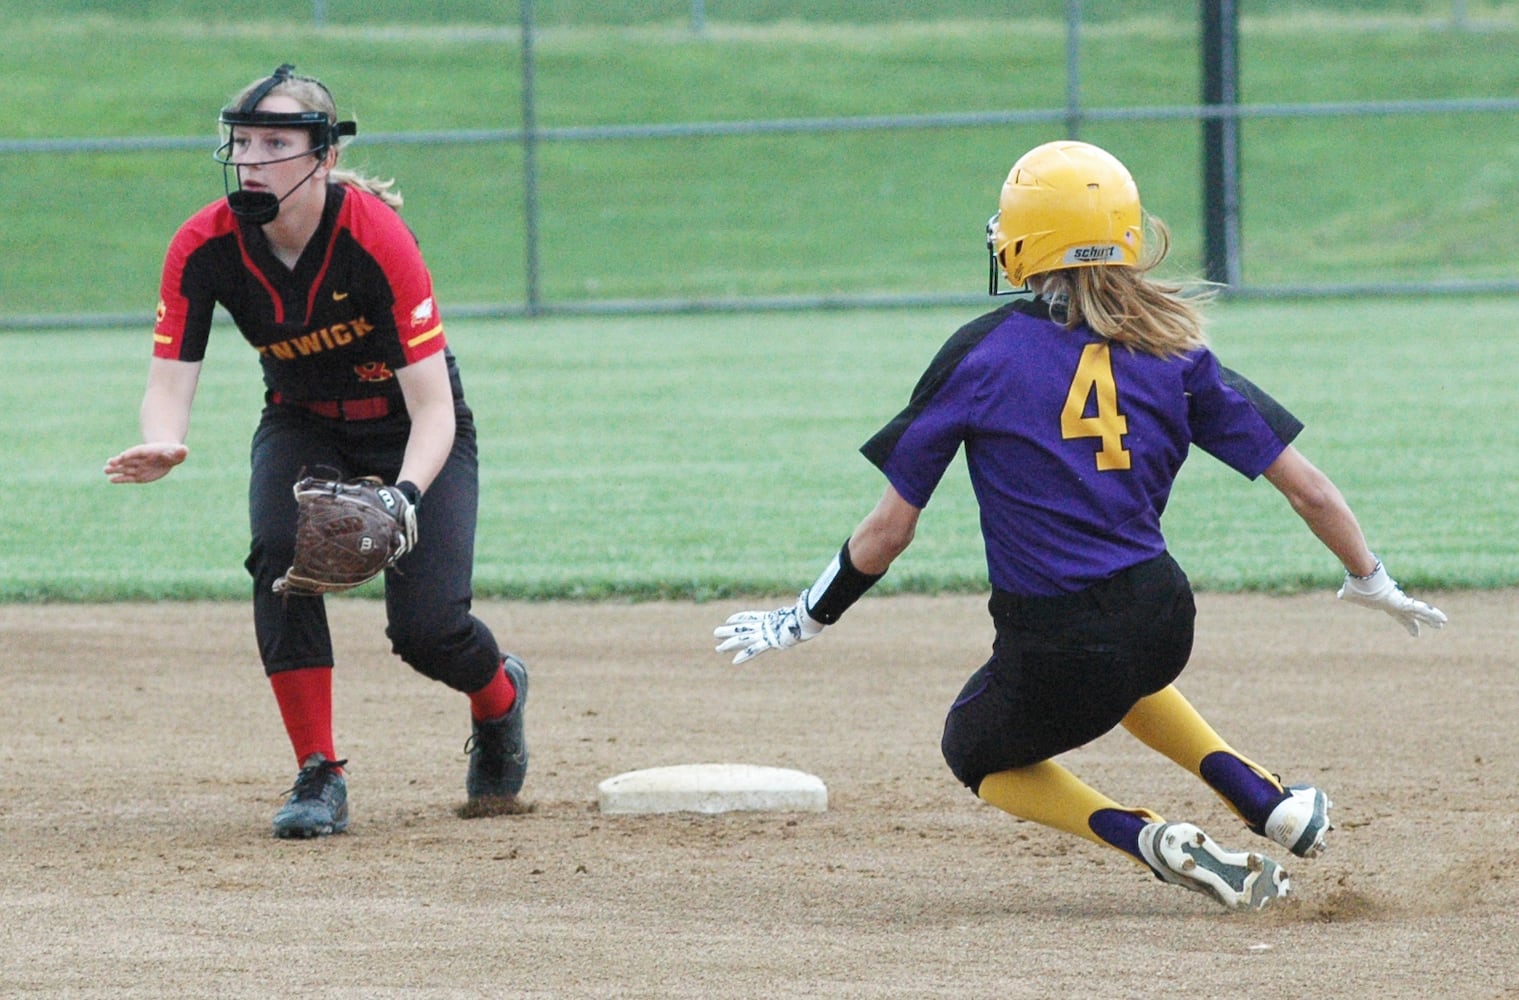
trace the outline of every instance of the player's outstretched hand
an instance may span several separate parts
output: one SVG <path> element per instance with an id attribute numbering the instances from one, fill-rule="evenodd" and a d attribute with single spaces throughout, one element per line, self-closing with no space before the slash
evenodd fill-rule
<path id="1" fill-rule="evenodd" d="M 161 478 L 186 459 L 189 451 L 185 445 L 174 442 L 159 442 L 136 445 L 107 460 L 103 471 L 111 483 L 147 483 Z"/>
<path id="2" fill-rule="evenodd" d="M 1422 625 L 1439 630 L 1447 621 L 1447 616 L 1437 608 L 1407 596 L 1379 561 L 1370 577 L 1361 578 L 1348 574 L 1337 595 L 1340 599 L 1366 607 L 1383 610 L 1399 622 L 1413 636 L 1418 637 Z"/>
<path id="3" fill-rule="evenodd" d="M 730 616 L 725 623 L 714 630 L 714 637 L 723 640 L 715 649 L 719 654 L 737 650 L 732 663 L 740 664 L 770 649 L 786 649 L 819 635 L 825 626 L 807 615 L 805 603 L 807 595 L 804 591 L 794 606 L 781 608 L 773 611 L 744 611 Z"/>

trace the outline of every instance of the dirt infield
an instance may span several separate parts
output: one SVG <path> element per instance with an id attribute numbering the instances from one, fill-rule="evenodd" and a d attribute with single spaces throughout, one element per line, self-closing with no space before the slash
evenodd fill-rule
<path id="1" fill-rule="evenodd" d="M 955 997 L 960 998 L 1519 997 L 1519 782 L 1514 720 L 1519 713 L 1519 591 L 1431 595 L 1453 618 L 1446 631 L 1414 641 L 1385 616 L 1341 604 L 1327 593 L 1287 598 L 1203 595 L 1197 653 L 1180 686 L 1228 739 L 1289 780 L 1318 782 L 1336 798 L 1338 828 L 1323 859 L 1289 862 L 1297 899 L 1262 914 L 1228 914 L 1201 896 L 1160 884 L 1119 855 L 998 813 L 955 784 L 937 753 L 943 711 L 989 646 L 990 625 L 981 598 L 870 598 L 818 642 L 736 668 L 711 651 L 710 630 L 737 605 L 483 603 L 477 610 L 531 667 L 529 815 L 461 821 L 467 712 L 463 698 L 419 677 L 388 655 L 377 601 L 331 601 L 342 663 L 335 683 L 338 751 L 349 759 L 352 831 L 320 842 L 279 842 L 267 830 L 294 768 L 242 605 L 0 606 L 4 792 L 0 799 L 0 997 Z M 687 762 L 740 762 L 802 768 L 828 783 L 827 813 L 607 818 L 595 809 L 596 783 L 623 770 Z M 1119 731 L 1061 760 L 1114 798 L 1200 823 L 1228 847 L 1257 843 L 1202 786 Z"/>

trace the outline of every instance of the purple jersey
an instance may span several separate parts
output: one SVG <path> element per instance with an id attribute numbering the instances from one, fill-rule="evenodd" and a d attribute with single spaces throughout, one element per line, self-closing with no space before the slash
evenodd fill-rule
<path id="1" fill-rule="evenodd" d="M 1303 425 L 1261 390 L 1221 365 L 1206 347 L 1166 359 L 1107 341 L 1081 325 L 1070 331 L 1049 320 L 1044 302 L 1019 300 L 965 325 L 944 345 L 917 385 L 908 407 L 861 448 L 909 504 L 924 507 L 962 443 L 980 512 L 990 580 L 995 589 L 1021 595 L 1050 595 L 1078 591 L 1165 551 L 1160 522 L 1174 480 L 1193 443 L 1251 479 L 1260 475 L 1300 431 Z"/>

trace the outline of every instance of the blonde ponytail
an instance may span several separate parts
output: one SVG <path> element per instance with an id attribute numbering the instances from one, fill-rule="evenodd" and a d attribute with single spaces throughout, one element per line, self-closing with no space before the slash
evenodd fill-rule
<path id="1" fill-rule="evenodd" d="M 400 191 L 393 189 L 396 182 L 392 179 L 380 180 L 347 169 L 334 169 L 329 176 L 333 182 L 365 191 L 378 197 L 393 209 L 399 210 L 404 202 Z"/>
<path id="2" fill-rule="evenodd" d="M 1048 274 L 1039 292 L 1045 299 L 1057 302 L 1064 297 L 1065 317 L 1055 316 L 1069 329 L 1082 322 L 1105 338 L 1157 356 L 1172 357 L 1206 345 L 1202 308 L 1217 295 L 1217 287 L 1203 282 L 1174 283 L 1158 281 L 1149 274 L 1169 255 L 1171 244 L 1169 230 L 1160 219 L 1146 214 L 1147 235 L 1145 255 L 1138 266 L 1105 266 L 1062 269 Z"/>

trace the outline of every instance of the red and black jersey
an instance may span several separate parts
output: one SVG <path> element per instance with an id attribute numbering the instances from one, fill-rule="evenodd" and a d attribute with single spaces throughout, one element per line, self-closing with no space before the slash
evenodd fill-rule
<path id="1" fill-rule="evenodd" d="M 432 282 L 413 233 L 390 206 L 365 190 L 331 184 L 321 222 L 292 271 L 274 256 L 259 226 L 239 223 L 223 199 L 205 207 L 180 226 L 166 254 L 154 333 L 154 356 L 196 363 L 204 357 L 215 305 L 226 308 L 249 343 L 260 353 L 266 388 L 286 400 L 343 400 L 382 396 L 401 399 L 395 371 L 447 348 L 433 293 Z"/>

